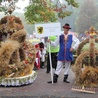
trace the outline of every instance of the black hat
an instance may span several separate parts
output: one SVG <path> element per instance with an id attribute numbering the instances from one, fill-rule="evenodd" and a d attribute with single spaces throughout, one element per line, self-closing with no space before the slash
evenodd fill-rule
<path id="1" fill-rule="evenodd" d="M 70 26 L 67 22 L 63 27 L 63 28 L 70 29 L 72 28 Z"/>
<path id="2" fill-rule="evenodd" d="M 42 42 L 40 42 L 39 45 L 40 48 L 44 48 L 44 43 Z"/>

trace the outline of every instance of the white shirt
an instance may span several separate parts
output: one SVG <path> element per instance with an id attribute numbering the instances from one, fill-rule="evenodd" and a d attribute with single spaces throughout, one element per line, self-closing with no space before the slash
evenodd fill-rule
<path id="1" fill-rule="evenodd" d="M 79 44 L 80 44 L 80 42 L 78 38 L 76 36 L 72 35 L 72 40 L 73 42 L 72 47 L 75 51 L 77 49 Z M 60 37 L 59 37 L 53 42 L 51 42 L 51 45 L 54 46 L 54 47 L 59 45 L 59 41 Z M 72 34 L 67 34 L 70 35 Z"/>

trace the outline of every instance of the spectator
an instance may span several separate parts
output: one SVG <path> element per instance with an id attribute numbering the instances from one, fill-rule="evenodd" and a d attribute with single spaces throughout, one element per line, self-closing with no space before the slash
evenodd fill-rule
<path id="1" fill-rule="evenodd" d="M 39 44 L 37 44 L 35 45 L 36 51 L 36 60 L 34 64 L 34 70 L 40 69 L 40 60 L 41 54 L 39 46 Z"/>
<path id="2" fill-rule="evenodd" d="M 56 69 L 57 63 L 57 55 L 59 50 L 59 46 L 58 45 L 55 47 L 51 45 L 50 46 L 50 50 L 51 56 L 52 66 L 55 70 Z M 49 45 L 47 45 L 47 64 L 46 68 L 47 66 L 46 73 L 48 73 L 50 72 L 50 64 L 49 51 Z M 57 37 L 58 36 L 51 36 L 48 38 L 52 41 L 55 41 Z"/>
<path id="3" fill-rule="evenodd" d="M 44 69 L 45 65 L 45 58 L 46 50 L 43 42 L 40 42 L 39 45 L 41 53 L 41 55 L 40 62 L 41 60 L 40 64 L 40 68 Z"/>

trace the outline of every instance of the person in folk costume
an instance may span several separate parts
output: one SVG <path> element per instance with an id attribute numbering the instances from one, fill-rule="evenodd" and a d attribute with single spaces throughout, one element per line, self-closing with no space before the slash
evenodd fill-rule
<path id="1" fill-rule="evenodd" d="M 34 64 L 34 66 L 35 64 L 34 69 L 40 69 L 40 63 L 41 51 L 40 52 L 39 44 L 37 44 L 35 45 L 36 51 L 36 60 Z"/>
<path id="2" fill-rule="evenodd" d="M 40 62 L 41 60 L 40 64 L 40 68 L 44 69 L 45 65 L 44 66 L 45 60 L 45 58 L 46 50 L 44 46 L 44 43 L 42 42 L 40 42 L 39 45 L 41 53 L 41 55 Z"/>
<path id="3" fill-rule="evenodd" d="M 73 53 L 72 55 L 73 50 L 76 50 L 80 42 L 79 42 L 78 38 L 73 35 L 68 33 L 68 32 L 71 28 L 69 24 L 67 23 L 63 26 L 64 32 L 64 34 L 62 34 L 53 42 L 49 40 L 46 41 L 50 42 L 51 45 L 56 46 L 59 44 L 60 48 L 58 53 L 57 64 L 56 71 L 54 72 L 53 79 L 53 83 L 57 83 L 58 79 L 58 77 L 63 67 L 63 64 L 65 64 L 64 75 L 64 77 L 63 82 L 70 83 L 67 79 L 68 79 L 69 72 L 71 63 L 71 60 L 72 62 L 74 58 L 73 57 Z M 48 81 L 48 83 L 52 83 L 52 81 Z M 74 45 L 71 44 L 75 43 L 74 44 Z"/>

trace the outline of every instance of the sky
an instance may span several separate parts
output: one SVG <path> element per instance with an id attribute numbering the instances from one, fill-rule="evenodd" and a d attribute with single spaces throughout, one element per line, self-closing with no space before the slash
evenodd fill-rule
<path id="1" fill-rule="evenodd" d="M 14 11 L 23 12 L 23 9 L 29 4 L 29 0 L 19 0 L 16 4 L 16 6 L 20 8 L 21 9 L 17 9 Z"/>

